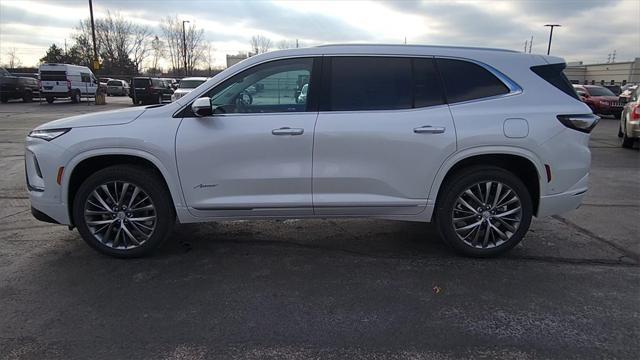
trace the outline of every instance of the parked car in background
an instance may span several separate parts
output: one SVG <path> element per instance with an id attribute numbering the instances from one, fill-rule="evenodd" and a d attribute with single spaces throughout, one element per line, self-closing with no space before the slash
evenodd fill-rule
<path id="1" fill-rule="evenodd" d="M 128 96 L 130 91 L 130 87 L 127 81 L 115 79 L 111 79 L 107 84 L 107 95 L 112 96 L 118 95 L 121 96 Z"/>
<path id="2" fill-rule="evenodd" d="M 173 78 L 160 78 L 163 80 L 168 81 L 172 89 L 175 90 L 177 89 L 179 85 L 179 81 L 177 79 Z"/>
<path id="3" fill-rule="evenodd" d="M 635 141 L 637 141 L 640 137 L 640 87 L 637 86 L 631 95 L 630 101 L 625 104 L 620 120 L 620 126 L 618 135 L 621 139 L 621 145 L 625 148 L 632 148 Z"/>
<path id="4" fill-rule="evenodd" d="M 308 88 L 308 84 L 304 84 L 297 97 L 296 101 L 299 103 L 306 103 Z"/>
<path id="5" fill-rule="evenodd" d="M 614 95 L 618 96 L 621 94 L 622 90 L 621 91 L 621 86 L 617 85 L 604 85 L 604 87 L 610 90 Z"/>
<path id="6" fill-rule="evenodd" d="M 171 98 L 172 102 L 176 100 L 187 94 L 205 82 L 208 79 L 205 77 L 190 77 L 186 78 L 182 78 Z"/>
<path id="7" fill-rule="evenodd" d="M 170 100 L 174 90 L 172 89 L 169 81 L 158 78 L 146 77 L 136 77 L 132 79 L 130 92 L 129 96 L 131 97 L 134 104 L 160 104 L 166 100 Z"/>
<path id="8" fill-rule="evenodd" d="M 31 77 L 27 77 L 15 76 L 11 74 L 4 68 L 0 68 L 0 102 L 5 103 L 12 99 L 21 99 L 25 102 L 31 102 L 33 98 L 39 96 L 39 90 L 38 81 Z"/>
<path id="9" fill-rule="evenodd" d="M 594 114 L 608 115 L 612 115 L 617 118 L 619 118 L 622 112 L 623 104 L 615 94 L 605 87 L 594 85 L 573 85 L 574 88 L 583 102 L 584 102 L 590 107 Z"/>
<path id="10" fill-rule="evenodd" d="M 183 223 L 236 219 L 358 217 L 426 222 L 435 221 L 445 242 L 464 255 L 483 257 L 498 255 L 516 246 L 526 234 L 533 216 L 558 214 L 578 208 L 587 191 L 590 166 L 589 134 L 599 120 L 579 98 L 563 73 L 565 62 L 559 57 L 523 54 L 508 50 L 433 46 L 371 45 L 335 45 L 258 54 L 228 69 L 175 102 L 166 105 L 88 114 L 46 123 L 31 131 L 26 140 L 26 179 L 35 218 L 76 227 L 87 244 L 101 252 L 118 257 L 139 257 L 156 249 L 169 234 L 176 218 Z M 293 96 L 301 78 L 310 78 L 306 101 L 301 103 Z M 156 78 L 134 78 L 135 90 L 151 88 Z M 258 89 L 251 102 L 245 99 L 251 85 Z"/>
<path id="11" fill-rule="evenodd" d="M 39 70 L 41 89 L 41 96 L 45 97 L 47 103 L 53 103 L 55 99 L 62 98 L 70 98 L 73 103 L 79 103 L 82 97 L 95 97 L 99 84 L 98 80 L 88 67 L 66 64 L 47 63 L 40 65 Z"/>
<path id="12" fill-rule="evenodd" d="M 638 88 L 638 84 L 627 84 L 621 88 L 622 92 L 619 96 L 619 100 L 624 103 L 625 103 L 631 100 L 630 99 L 634 91 Z"/>

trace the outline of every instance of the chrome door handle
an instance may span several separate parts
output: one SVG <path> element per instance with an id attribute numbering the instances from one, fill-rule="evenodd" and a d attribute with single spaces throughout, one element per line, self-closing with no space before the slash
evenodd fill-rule
<path id="1" fill-rule="evenodd" d="M 300 128 L 295 128 L 284 127 L 277 129 L 273 129 L 272 132 L 273 135 L 301 135 L 304 133 L 304 129 Z"/>
<path id="2" fill-rule="evenodd" d="M 424 126 L 423 126 L 412 129 L 414 133 L 423 134 L 421 133 L 433 134 L 437 134 L 444 133 L 446 129 L 445 127 L 436 127 L 428 125 Z"/>

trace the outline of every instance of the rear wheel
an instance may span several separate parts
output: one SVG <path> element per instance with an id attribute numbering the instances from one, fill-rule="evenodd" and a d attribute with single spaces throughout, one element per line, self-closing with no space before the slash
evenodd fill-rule
<path id="1" fill-rule="evenodd" d="M 85 180 L 77 191 L 73 204 L 73 218 L 78 230 L 85 241 L 93 248 L 108 255 L 125 258 L 136 257 L 147 255 L 160 246 L 170 232 L 175 222 L 175 216 L 170 196 L 162 182 L 152 171 L 137 166 L 123 165 L 109 167 L 95 173 Z"/>
<path id="2" fill-rule="evenodd" d="M 445 241 L 457 251 L 467 256 L 486 257 L 502 254 L 517 245 L 528 230 L 532 216 L 532 202 L 530 194 L 523 182 L 512 173 L 500 168 L 488 167 L 474 167 L 462 170 L 451 176 L 441 191 L 436 210 L 436 223 Z"/>
<path id="3" fill-rule="evenodd" d="M 621 146 L 624 148 L 633 148 L 633 146 L 635 139 L 633 138 L 629 138 L 627 135 L 626 128 L 622 133 Z"/>
<path id="4" fill-rule="evenodd" d="M 33 95 L 31 91 L 25 91 L 22 98 L 23 102 L 29 103 L 27 102 L 32 102 L 33 98 Z"/>
<path id="5" fill-rule="evenodd" d="M 72 103 L 79 103 L 81 100 L 81 96 L 80 92 L 76 90 L 75 92 L 74 90 L 71 96 L 71 99 Z"/>
<path id="6" fill-rule="evenodd" d="M 7 103 L 9 101 L 8 97 L 3 97 L 5 96 L 1 97 L 0 98 L 0 102 L 5 103 Z"/>

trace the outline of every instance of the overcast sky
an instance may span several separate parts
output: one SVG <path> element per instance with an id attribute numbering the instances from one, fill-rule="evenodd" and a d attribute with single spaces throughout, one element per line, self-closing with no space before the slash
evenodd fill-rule
<path id="1" fill-rule="evenodd" d="M 403 43 L 406 37 L 407 44 L 429 44 L 492 47 L 523 50 L 525 40 L 534 36 L 532 53 L 546 53 L 549 29 L 542 26 L 547 23 L 558 23 L 563 25 L 554 31 L 552 54 L 564 57 L 567 61 L 606 62 L 608 54 L 616 50 L 616 60 L 622 61 L 640 57 L 640 0 L 600 0 L 456 1 L 253 1 L 238 2 L 194 0 L 173 1 L 165 0 L 93 0 L 95 17 L 102 17 L 110 10 L 141 24 L 149 25 L 159 36 L 158 23 L 163 16 L 176 15 L 181 19 L 188 20 L 205 30 L 205 38 L 216 50 L 213 55 L 217 64 L 224 65 L 225 55 L 249 50 L 249 40 L 252 35 L 261 34 L 276 41 L 299 39 L 306 47 L 326 43 Z M 34 65 L 52 42 L 63 47 L 65 39 L 70 44 L 74 26 L 89 15 L 88 0 L 33 1 L 29 0 L 0 0 L 0 64 L 5 62 L 8 49 L 15 48 L 23 65 Z"/>

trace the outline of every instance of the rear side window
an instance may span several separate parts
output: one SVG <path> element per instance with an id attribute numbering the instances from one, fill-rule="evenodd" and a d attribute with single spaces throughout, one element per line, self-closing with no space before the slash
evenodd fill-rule
<path id="1" fill-rule="evenodd" d="M 449 103 L 453 103 L 485 98 L 505 94 L 510 91 L 506 85 L 490 72 L 479 65 L 468 61 L 449 59 L 436 59 L 437 66 L 442 76 L 445 89 L 446 96 Z"/>
<path id="2" fill-rule="evenodd" d="M 334 57 L 331 62 L 329 98 L 329 109 L 335 111 L 380 110 L 408 109 L 412 107 L 413 98 L 412 93 L 411 58 L 396 57 Z"/>
<path id="3" fill-rule="evenodd" d="M 65 81 L 67 80 L 65 71 L 41 71 L 40 74 L 40 80 L 43 81 Z"/>
<path id="4" fill-rule="evenodd" d="M 531 67 L 531 70 L 546 81 L 558 89 L 569 95 L 574 98 L 579 99 L 574 88 L 565 75 L 563 71 L 566 66 L 564 63 L 557 63 L 555 64 L 543 65 L 535 66 Z"/>
<path id="5" fill-rule="evenodd" d="M 122 86 L 121 82 L 117 80 L 110 80 L 112 81 L 108 81 L 107 85 L 110 86 Z"/>
<path id="6" fill-rule="evenodd" d="M 413 63 L 414 89 L 414 107 L 418 108 L 444 104 L 445 102 L 440 78 L 434 63 L 436 61 L 432 58 L 414 58 Z"/>

